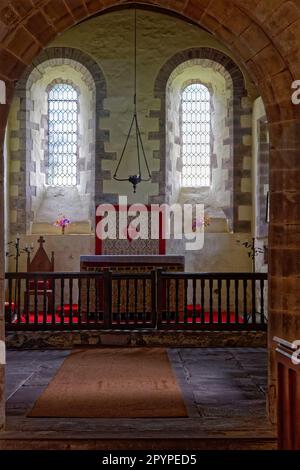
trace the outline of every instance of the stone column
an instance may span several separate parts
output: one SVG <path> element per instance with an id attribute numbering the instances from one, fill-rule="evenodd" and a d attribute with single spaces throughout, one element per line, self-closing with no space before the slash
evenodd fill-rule
<path id="1" fill-rule="evenodd" d="M 1 228 L 0 233 L 0 431 L 4 430 L 5 422 L 5 333 L 4 310 L 4 304 L 5 300 L 4 291 L 5 261 L 4 251 L 5 224 L 4 207 L 6 195 L 4 193 L 4 139 L 9 105 L 0 104 L 0 153 L 1 157 L 0 162 L 0 224 Z M 9 100 L 9 93 L 7 89 L 7 100 Z"/>
<path id="2" fill-rule="evenodd" d="M 4 429 L 5 419 L 5 342 L 4 319 L 4 233 L 3 226 L 4 228 L 3 219 L 4 212 L 3 173 L 3 159 L 1 159 L 0 180 L 0 221 L 2 228 L 0 232 L 0 299 L 0 431 Z"/>
<path id="3" fill-rule="evenodd" d="M 300 227 L 300 160 L 299 156 L 300 136 L 300 121 L 290 121 L 270 124 L 271 149 L 270 156 L 270 207 L 269 252 L 269 350 L 270 354 L 269 381 L 269 408 L 272 421 L 276 421 L 277 372 L 275 361 L 275 347 L 273 341 L 275 335 L 289 341 L 300 340 Z"/>

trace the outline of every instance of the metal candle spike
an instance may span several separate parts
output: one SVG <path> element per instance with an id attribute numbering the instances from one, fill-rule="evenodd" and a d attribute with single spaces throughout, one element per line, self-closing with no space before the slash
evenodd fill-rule
<path id="1" fill-rule="evenodd" d="M 134 193 L 136 193 L 136 188 L 138 184 L 142 181 L 140 175 L 133 175 L 129 176 L 128 180 L 131 184 L 132 182 Z"/>

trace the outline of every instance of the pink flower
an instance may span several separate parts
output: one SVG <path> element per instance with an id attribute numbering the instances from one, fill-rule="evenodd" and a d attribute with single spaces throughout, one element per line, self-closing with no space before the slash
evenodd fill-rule
<path id="1" fill-rule="evenodd" d="M 197 228 L 205 227 L 209 226 L 211 222 L 208 216 L 205 215 L 204 217 L 201 217 L 197 219 L 195 218 L 193 219 L 192 228 L 193 232 L 196 232 Z"/>
<path id="2" fill-rule="evenodd" d="M 54 225 L 58 227 L 64 228 L 70 224 L 71 222 L 70 220 L 63 215 L 60 215 L 56 221 L 55 221 Z"/>

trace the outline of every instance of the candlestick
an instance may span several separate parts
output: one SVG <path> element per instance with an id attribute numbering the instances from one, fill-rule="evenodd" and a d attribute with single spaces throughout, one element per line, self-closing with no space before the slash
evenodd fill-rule
<path id="1" fill-rule="evenodd" d="M 20 246 L 20 236 L 18 232 L 16 236 L 15 242 L 11 242 L 7 243 L 8 247 L 12 246 L 14 249 L 14 253 L 10 253 L 9 249 L 7 249 L 6 253 L 6 257 L 10 258 L 14 258 L 15 262 L 15 272 L 18 273 L 19 271 L 19 260 L 20 256 L 24 253 L 27 253 L 27 256 L 30 256 L 30 254 L 33 250 L 33 244 L 32 242 L 31 247 L 29 247 L 27 242 L 24 249 L 23 250 Z M 19 307 L 20 299 L 17 299 L 18 293 L 18 283 L 21 281 L 16 279 L 15 281 L 14 298 L 15 312 Z"/>

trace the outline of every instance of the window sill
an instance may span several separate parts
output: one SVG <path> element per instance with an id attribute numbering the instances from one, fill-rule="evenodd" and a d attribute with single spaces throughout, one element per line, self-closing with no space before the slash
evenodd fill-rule
<path id="1" fill-rule="evenodd" d="M 43 222 L 33 222 L 31 230 L 31 234 L 35 234 L 38 235 L 42 233 L 44 235 L 61 235 L 62 233 L 61 228 L 57 227 L 52 224 Z M 81 222 L 73 222 L 67 227 L 65 231 L 65 235 L 91 235 L 92 233 L 91 225 L 90 221 L 83 221 Z"/>
<path id="2" fill-rule="evenodd" d="M 186 193 L 192 192 L 203 191 L 211 190 L 213 188 L 210 186 L 203 186 L 199 187 L 181 187 L 181 191 L 185 192 Z"/>

